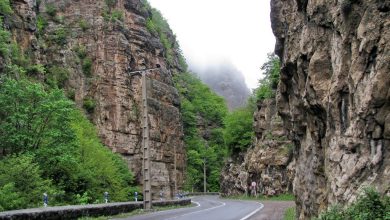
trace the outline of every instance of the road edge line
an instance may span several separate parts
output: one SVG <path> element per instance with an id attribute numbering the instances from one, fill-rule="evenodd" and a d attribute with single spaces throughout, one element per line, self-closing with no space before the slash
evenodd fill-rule
<path id="1" fill-rule="evenodd" d="M 240 219 L 241 220 L 246 220 L 262 209 L 264 208 L 264 204 L 260 203 L 258 204 L 262 205 L 257 209 L 247 215 Z"/>

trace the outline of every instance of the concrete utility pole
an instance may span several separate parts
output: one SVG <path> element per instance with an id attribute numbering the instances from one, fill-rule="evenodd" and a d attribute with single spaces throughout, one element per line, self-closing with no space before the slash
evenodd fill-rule
<path id="1" fill-rule="evenodd" d="M 207 187 L 206 172 L 206 161 L 207 163 L 206 153 L 204 154 L 203 163 L 203 167 L 204 183 L 204 193 L 208 192 L 207 191 Z M 205 151 L 207 152 L 208 147 L 208 143 L 206 141 L 205 143 Z"/>
<path id="2" fill-rule="evenodd" d="M 149 71 L 155 70 L 160 68 L 158 64 L 157 68 L 153 68 L 149 69 L 135 71 L 128 73 L 130 75 L 141 74 L 142 78 L 141 84 L 142 86 L 142 126 L 143 130 L 142 135 L 143 162 L 142 164 L 143 170 L 143 203 L 144 209 L 152 209 L 151 181 L 151 162 L 150 157 L 149 134 L 148 114 L 147 93 L 146 72 Z"/>
<path id="3" fill-rule="evenodd" d="M 206 176 L 206 157 L 204 157 L 203 165 L 204 163 L 203 167 L 204 181 L 204 193 L 206 193 L 207 188 L 206 183 L 207 185 Z"/>
<path id="4" fill-rule="evenodd" d="M 144 209 L 151 209 L 152 205 L 151 189 L 151 185 L 150 164 L 151 166 L 150 157 L 149 134 L 148 114 L 147 95 L 146 73 L 142 71 L 142 90 L 143 114 L 142 118 L 143 122 L 142 124 L 143 128 L 143 137 L 142 141 L 143 153 L 143 170 L 144 190 L 143 188 L 144 193 L 144 197 L 143 201 Z"/>
<path id="5" fill-rule="evenodd" d="M 177 175 L 176 171 L 177 167 L 176 160 L 176 145 L 174 145 L 174 193 L 173 197 L 174 199 L 177 193 Z"/>

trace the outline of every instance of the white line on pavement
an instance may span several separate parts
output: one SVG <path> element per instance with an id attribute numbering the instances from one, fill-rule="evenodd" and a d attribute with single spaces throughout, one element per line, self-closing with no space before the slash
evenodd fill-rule
<path id="1" fill-rule="evenodd" d="M 244 217 L 239 220 L 245 220 L 249 218 L 264 207 L 265 206 L 261 203 L 259 203 L 260 205 L 260 207 L 247 215 Z"/>
<path id="2" fill-rule="evenodd" d="M 221 205 L 213 207 L 206 209 L 204 209 L 188 213 L 182 215 L 176 216 L 175 217 L 166 219 L 166 220 L 173 219 L 180 217 L 189 215 L 202 212 L 207 211 L 221 207 L 225 206 L 227 204 L 223 202 L 215 201 L 217 202 L 221 203 Z M 201 205 L 199 203 L 195 202 L 193 202 L 199 204 L 200 207 Z M 208 200 L 209 201 L 214 202 L 214 201 Z M 204 199 L 206 200 L 208 199 Z"/>
<path id="3" fill-rule="evenodd" d="M 200 207 L 201 206 L 200 203 L 193 201 L 190 202 L 194 203 L 198 205 L 195 207 Z"/>

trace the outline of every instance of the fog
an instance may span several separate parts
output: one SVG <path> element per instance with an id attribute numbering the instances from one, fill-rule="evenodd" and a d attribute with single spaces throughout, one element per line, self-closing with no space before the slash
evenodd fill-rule
<path id="1" fill-rule="evenodd" d="M 197 74 L 201 79 L 204 82 L 208 85 L 219 95 L 224 97 L 230 110 L 233 110 L 246 104 L 247 99 L 250 95 L 250 91 L 245 83 L 245 79 L 243 75 L 230 61 L 226 60 L 221 60 L 208 65 L 196 65 L 189 63 L 191 71 Z"/>
<path id="2" fill-rule="evenodd" d="M 185 57 L 195 71 L 222 66 L 228 62 L 238 70 L 231 72 L 242 73 L 243 77 L 238 75 L 236 79 L 245 82 L 249 88 L 255 88 L 261 75 L 260 67 L 266 59 L 268 52 L 272 52 L 274 48 L 275 40 L 272 33 L 269 16 L 270 10 L 270 2 L 267 0 L 243 0 L 239 1 L 235 0 L 148 0 L 152 6 L 160 10 L 169 23 L 179 42 Z M 208 71 L 209 74 L 221 71 Z"/>

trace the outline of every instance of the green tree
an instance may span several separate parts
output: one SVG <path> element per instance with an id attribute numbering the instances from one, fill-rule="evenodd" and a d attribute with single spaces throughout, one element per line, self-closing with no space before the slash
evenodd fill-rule
<path id="1" fill-rule="evenodd" d="M 1 204 L 2 209 L 21 208 L 37 206 L 42 192 L 51 190 L 49 195 L 55 195 L 54 201 L 61 203 L 75 203 L 79 201 L 86 201 L 93 202 L 100 199 L 104 191 L 110 192 L 113 201 L 127 201 L 128 193 L 133 185 L 133 176 L 122 159 L 113 153 L 101 144 L 93 126 L 72 103 L 65 98 L 62 91 L 57 89 L 46 91 L 42 85 L 24 80 L 5 79 L 0 86 L 0 105 L 4 107 L 0 109 L 0 148 L 7 157 L 0 160 L 4 175 L 0 177 L 0 190 L 6 194 L 4 198 L 16 198 L 19 192 L 31 191 L 31 198 L 22 194 L 23 201 L 15 200 L 8 206 Z M 24 168 L 28 174 L 19 176 Z M 30 186 L 22 180 L 28 181 L 35 185 Z M 54 187 L 47 189 L 42 187 L 42 185 Z M 22 153 L 29 156 L 14 156 Z M 81 198 L 81 195 L 88 195 Z"/>
<path id="2" fill-rule="evenodd" d="M 40 84 L 32 83 L 26 80 L 19 80 L 7 79 L 0 85 L 0 106 L 3 106 L 0 110 L 0 148 L 4 149 L 8 152 L 14 153 L 37 149 L 41 147 L 59 146 L 64 143 L 68 142 L 73 138 L 67 129 L 70 119 L 69 117 L 73 107 L 73 104 L 65 98 L 62 91 L 57 89 L 47 92 L 44 89 Z"/>
<path id="3" fill-rule="evenodd" d="M 81 194 L 86 191 L 91 198 L 91 202 L 102 198 L 103 191 L 108 191 L 112 200 L 117 201 L 126 201 L 129 189 L 133 183 L 134 176 L 128 169 L 124 161 L 119 156 L 114 154 L 106 147 L 102 145 L 97 135 L 97 132 L 93 125 L 83 116 L 81 112 L 77 111 L 73 113 L 72 118 L 71 126 L 75 133 L 77 138 L 78 153 L 80 156 L 80 170 L 77 176 L 78 182 L 84 183 L 78 186 L 76 194 Z"/>
<path id="4" fill-rule="evenodd" d="M 188 190 L 203 191 L 204 187 L 204 168 L 206 172 L 207 190 L 219 191 L 219 177 L 220 171 L 223 165 L 223 160 L 226 156 L 226 149 L 222 131 L 224 118 L 227 114 L 227 108 L 224 100 L 213 92 L 195 76 L 189 73 L 183 73 L 175 77 L 175 84 L 181 96 L 181 108 L 182 118 L 184 126 L 185 140 L 187 151 L 186 187 Z M 208 134 L 205 137 L 199 126 L 199 123 L 204 124 Z"/>
<path id="5" fill-rule="evenodd" d="M 225 125 L 226 127 L 224 131 L 224 137 L 228 148 L 230 152 L 234 154 L 245 150 L 251 146 L 252 140 L 253 134 L 254 136 L 253 129 L 253 109 L 248 107 L 242 108 L 236 110 L 228 115 L 225 120 Z"/>
<path id="6" fill-rule="evenodd" d="M 20 208 L 25 208 L 39 206 L 42 200 L 42 193 L 46 192 L 52 195 L 57 194 L 57 193 L 50 181 L 41 177 L 42 171 L 40 167 L 37 163 L 33 162 L 34 156 L 30 154 L 9 156 L 1 160 L 0 161 L 0 190 L 1 192 L 0 205 L 4 210 Z"/>
<path id="7" fill-rule="evenodd" d="M 261 100 L 274 97 L 275 95 L 275 91 L 277 87 L 279 81 L 280 69 L 280 60 L 275 54 L 271 53 L 267 55 L 267 59 L 265 63 L 262 65 L 261 69 L 263 72 L 264 76 L 265 77 L 260 80 L 259 81 L 259 87 L 255 89 L 254 93 L 256 97 L 256 100 Z"/>

